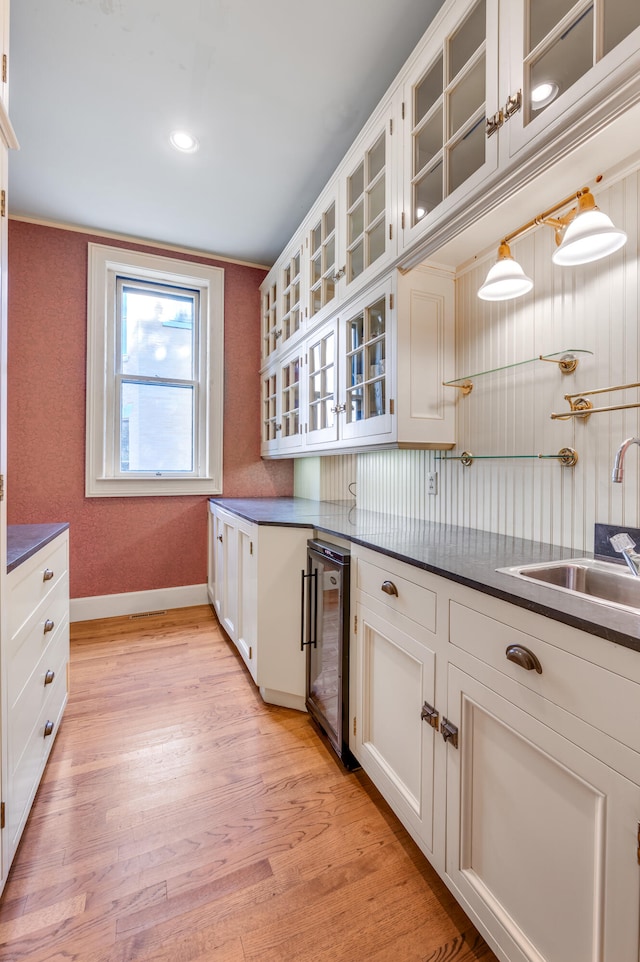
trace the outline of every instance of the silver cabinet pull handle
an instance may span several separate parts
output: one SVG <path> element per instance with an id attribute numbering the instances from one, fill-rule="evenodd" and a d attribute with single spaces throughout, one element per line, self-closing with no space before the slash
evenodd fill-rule
<path id="1" fill-rule="evenodd" d="M 44 570 L 43 575 L 43 582 L 46 582 L 53 579 L 54 575 L 54 573 L 50 568 L 49 570 L 48 568 Z"/>
<path id="2" fill-rule="evenodd" d="M 55 672 L 52 670 L 48 670 L 45 674 L 44 681 L 45 686 L 52 684 L 54 680 L 55 676 Z"/>
<path id="3" fill-rule="evenodd" d="M 540 662 L 536 655 L 526 647 L 515 644 L 511 644 L 506 649 L 506 658 L 516 664 L 528 671 L 533 670 L 540 674 L 542 673 L 542 667 Z"/>
<path id="4" fill-rule="evenodd" d="M 381 590 L 385 593 L 389 595 L 398 597 L 398 592 L 397 588 L 393 582 L 385 579 L 381 586 Z"/>
<path id="5" fill-rule="evenodd" d="M 54 727 L 54 723 L 52 721 L 48 720 L 44 726 L 44 730 L 43 737 L 47 737 L 51 735 L 53 731 Z"/>
<path id="6" fill-rule="evenodd" d="M 45 634 L 52 631 L 54 627 L 54 621 L 50 619 L 47 619 L 44 624 L 44 628 L 43 633 Z"/>

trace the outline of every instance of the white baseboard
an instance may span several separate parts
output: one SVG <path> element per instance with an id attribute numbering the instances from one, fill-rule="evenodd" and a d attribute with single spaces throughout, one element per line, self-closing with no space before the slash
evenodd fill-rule
<path id="1" fill-rule="evenodd" d="M 76 598 L 70 600 L 70 621 L 77 622 L 126 615 L 143 613 L 208 604 L 207 584 L 193 585 L 107 595 Z"/>

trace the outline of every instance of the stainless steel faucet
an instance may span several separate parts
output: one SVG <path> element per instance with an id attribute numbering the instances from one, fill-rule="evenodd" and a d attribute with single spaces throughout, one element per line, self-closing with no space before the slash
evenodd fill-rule
<path id="1" fill-rule="evenodd" d="M 631 573 L 636 577 L 640 577 L 640 554 L 634 551 L 636 545 L 627 532 L 621 532 L 609 538 L 609 540 L 614 550 L 622 555 Z"/>
<path id="2" fill-rule="evenodd" d="M 623 464 L 627 449 L 633 444 L 637 444 L 640 445 L 640 438 L 630 437 L 623 441 L 618 450 L 615 456 L 611 479 L 613 483 L 621 483 L 623 480 Z"/>

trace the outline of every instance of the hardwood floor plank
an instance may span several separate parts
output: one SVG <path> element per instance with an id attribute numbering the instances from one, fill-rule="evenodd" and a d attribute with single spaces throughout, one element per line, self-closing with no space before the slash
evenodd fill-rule
<path id="1" fill-rule="evenodd" d="M 71 692 L 68 707 L 0 904 L 1 962 L 303 962 L 497 962 L 459 907 L 362 771 L 347 774 L 303 713 L 264 704 L 232 645 L 221 631 L 208 605 L 138 620 L 121 618 L 72 626 Z"/>

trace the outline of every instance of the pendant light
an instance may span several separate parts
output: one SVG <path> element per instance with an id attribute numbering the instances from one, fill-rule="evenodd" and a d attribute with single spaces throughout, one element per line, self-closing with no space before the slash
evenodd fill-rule
<path id="1" fill-rule="evenodd" d="M 551 257 L 554 263 L 563 266 L 572 266 L 592 262 L 610 254 L 621 248 L 626 243 L 627 237 L 625 232 L 615 227 L 609 217 L 599 210 L 591 193 L 587 191 L 579 196 L 577 209 L 560 237 L 556 233 L 556 239 L 561 241 Z"/>
<path id="2" fill-rule="evenodd" d="M 557 248 L 551 257 L 554 263 L 563 266 L 571 266 L 589 263 L 613 253 L 626 243 L 627 237 L 625 232 L 615 227 L 609 217 L 598 209 L 588 186 L 584 187 L 504 237 L 498 249 L 498 260 L 490 269 L 485 281 L 478 291 L 478 298 L 491 301 L 506 300 L 523 295 L 532 289 L 533 281 L 525 275 L 520 265 L 513 259 L 509 246 L 510 241 L 539 225 L 546 225 L 555 229 Z M 575 200 L 579 203 L 566 214 L 560 217 L 552 217 L 557 212 Z M 595 181 L 600 182 L 600 175 Z"/>
<path id="3" fill-rule="evenodd" d="M 509 246 L 505 241 L 498 247 L 498 259 L 488 272 L 485 282 L 478 291 L 478 297 L 484 300 L 493 301 L 508 300 L 525 294 L 533 288 L 533 281 L 526 275 L 518 262 L 513 259 Z"/>

